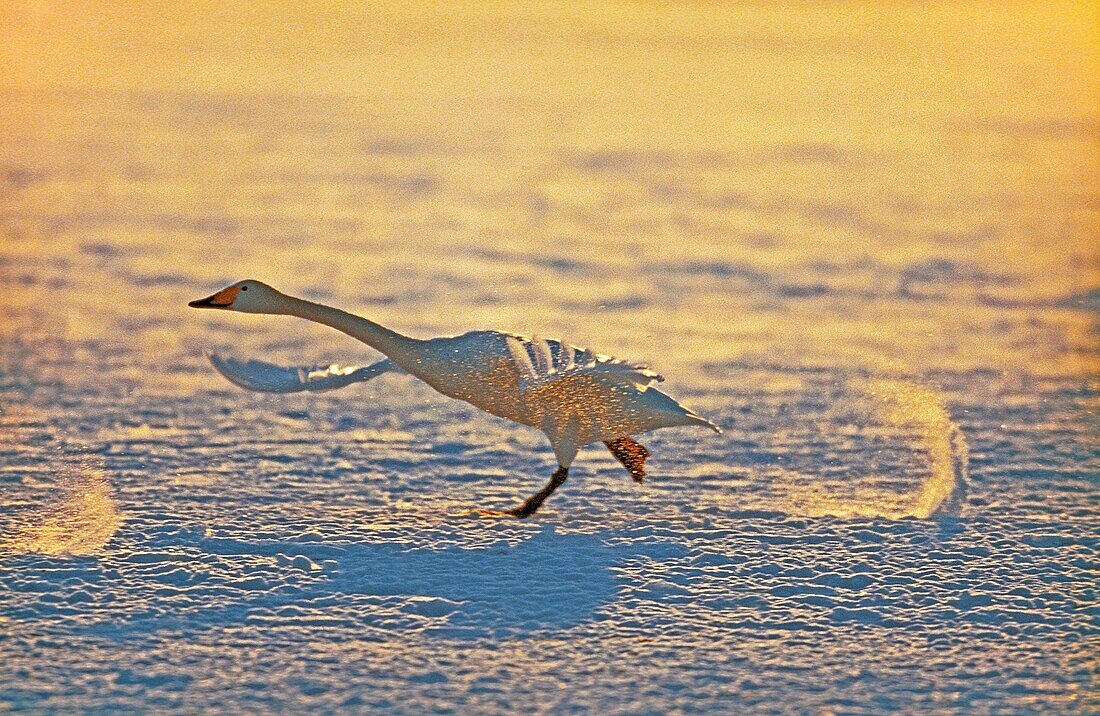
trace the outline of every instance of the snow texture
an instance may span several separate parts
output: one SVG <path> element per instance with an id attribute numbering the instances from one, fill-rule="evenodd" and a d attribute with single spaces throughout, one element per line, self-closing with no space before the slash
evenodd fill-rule
<path id="1" fill-rule="evenodd" d="M 969 104 L 895 134 L 831 138 L 800 114 L 752 115 L 742 126 L 782 128 L 703 144 L 606 141 L 581 129 L 612 120 L 563 115 L 559 98 L 497 103 L 468 123 L 408 107 L 325 94 L 178 91 L 3 92 L 2 133 L 0 237 L 0 710 L 79 712 L 664 713 L 1097 712 L 1099 491 L 1097 486 L 1096 263 L 1082 264 L 1096 215 L 1095 135 L 1021 116 L 998 124 Z M 445 398 L 400 372 L 326 393 L 260 394 L 240 390 L 213 371 L 203 351 L 285 365 L 368 365 L 381 357 L 342 335 L 293 319 L 188 310 L 185 303 L 247 276 L 423 337 L 490 328 L 558 338 L 654 367 L 668 392 L 725 430 L 669 429 L 638 438 L 654 453 L 638 486 L 601 444 L 582 449 L 565 484 L 532 520 L 486 519 L 473 510 L 510 508 L 547 481 L 555 461 L 542 435 Z M 775 43 L 744 50 L 753 68 L 805 63 L 774 27 Z M 892 62 L 864 47 L 864 62 Z"/>

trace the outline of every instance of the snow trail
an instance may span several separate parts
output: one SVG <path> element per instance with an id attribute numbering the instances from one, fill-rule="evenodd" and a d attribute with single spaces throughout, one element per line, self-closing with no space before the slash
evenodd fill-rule
<path id="1" fill-rule="evenodd" d="M 871 474 L 860 477 L 858 487 L 849 495 L 836 494 L 813 481 L 800 487 L 792 486 L 792 499 L 797 507 L 796 511 L 816 517 L 832 516 L 846 518 L 928 519 L 940 515 L 957 513 L 965 496 L 968 470 L 968 447 L 962 431 L 952 420 L 941 395 L 933 389 L 909 379 L 875 378 L 851 385 L 851 397 L 844 409 L 856 406 L 864 419 L 879 423 L 876 428 L 868 429 L 863 439 L 878 431 L 891 438 L 904 438 L 915 452 L 914 457 L 925 463 L 919 484 L 910 490 L 899 492 L 896 486 L 898 475 Z"/>

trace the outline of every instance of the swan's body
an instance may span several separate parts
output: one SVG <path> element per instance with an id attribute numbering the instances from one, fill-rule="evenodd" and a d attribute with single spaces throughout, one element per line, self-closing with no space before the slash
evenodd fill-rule
<path id="1" fill-rule="evenodd" d="M 235 384 L 248 389 L 275 392 L 335 389 L 391 371 L 408 372 L 448 397 L 463 400 L 494 415 L 537 428 L 547 435 L 560 465 L 549 485 L 510 514 L 524 517 L 534 512 L 554 489 L 563 482 L 580 446 L 602 440 L 639 482 L 648 451 L 629 436 L 664 427 L 698 425 L 720 432 L 717 427 L 651 385 L 663 378 L 648 369 L 554 340 L 536 339 L 494 331 L 474 331 L 458 336 L 423 340 L 407 337 L 341 310 L 287 296 L 258 281 L 242 281 L 190 306 L 258 313 L 293 315 L 334 327 L 358 339 L 386 355 L 387 359 L 366 367 L 283 368 L 258 361 L 243 362 L 209 355 L 216 369 Z"/>

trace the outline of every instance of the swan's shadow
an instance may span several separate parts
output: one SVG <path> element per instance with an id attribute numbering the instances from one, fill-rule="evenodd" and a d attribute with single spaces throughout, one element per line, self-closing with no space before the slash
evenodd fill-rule
<path id="1" fill-rule="evenodd" d="M 271 628 L 317 623 L 320 618 L 358 630 L 360 638 L 390 638 L 396 632 L 467 638 L 490 636 L 521 636 L 532 632 L 570 628 L 595 618 L 600 608 L 616 599 L 622 582 L 612 567 L 639 555 L 639 545 L 624 547 L 605 544 L 606 535 L 556 534 L 548 528 L 517 544 L 498 543 L 484 548 L 451 547 L 410 549 L 396 544 L 259 541 L 199 537 L 191 543 L 204 553 L 229 563 L 255 561 L 257 557 L 275 557 L 287 568 L 274 586 L 241 590 L 237 598 L 221 604 L 178 610 L 165 603 L 157 612 L 134 615 L 113 628 L 102 625 L 95 631 L 138 634 L 167 630 L 188 632 L 244 623 L 262 623 Z"/>

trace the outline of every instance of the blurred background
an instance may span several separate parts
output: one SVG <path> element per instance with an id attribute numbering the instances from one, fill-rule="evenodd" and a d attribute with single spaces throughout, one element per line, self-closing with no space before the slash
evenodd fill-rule
<path id="1" fill-rule="evenodd" d="M 867 361 L 897 360 L 919 369 L 958 363 L 1084 375 L 1095 357 L 1086 335 L 1096 300 L 1098 42 L 1093 4 L 841 3 L 793 7 L 707 3 L 424 4 L 260 3 L 233 9 L 217 3 L 140 4 L 7 3 L 4 13 L 4 271 L 7 326 L 28 319 L 61 335 L 119 337 L 115 316 L 149 323 L 161 352 L 208 330 L 210 319 L 181 311 L 180 300 L 245 275 L 368 310 L 385 322 L 427 334 L 492 326 L 570 335 L 651 359 L 713 360 L 753 354 L 858 352 Z M 686 328 L 647 350 L 651 334 Z M 667 343 L 691 342 L 671 357 Z"/>
<path id="2" fill-rule="evenodd" d="M 1035 2 L 147 3 L 10 1 L 0 7 L 0 550 L 0 705 L 430 709 L 713 710 L 728 702 L 805 711 L 1004 707 L 1088 712 L 1096 706 L 1097 466 L 1100 264 L 1100 18 L 1096 4 Z M 210 370 L 203 349 L 294 365 L 377 358 L 348 337 L 292 319 L 192 312 L 185 303 L 247 276 L 422 337 L 491 328 L 555 337 L 654 365 L 673 395 L 726 428 L 723 438 L 670 430 L 649 437 L 654 478 L 637 490 L 600 446 L 581 452 L 577 474 L 545 510 L 552 525 L 483 522 L 463 516 L 471 506 L 506 507 L 544 482 L 552 459 L 543 439 L 395 376 L 329 395 L 263 396 L 237 391 Z M 405 562 L 375 545 L 423 551 L 429 582 L 376 581 Z M 533 574 L 512 601 L 479 569 Z M 470 559 L 492 545 L 528 545 L 532 557 Z M 576 570 L 577 593 L 550 588 L 561 571 Z"/>

